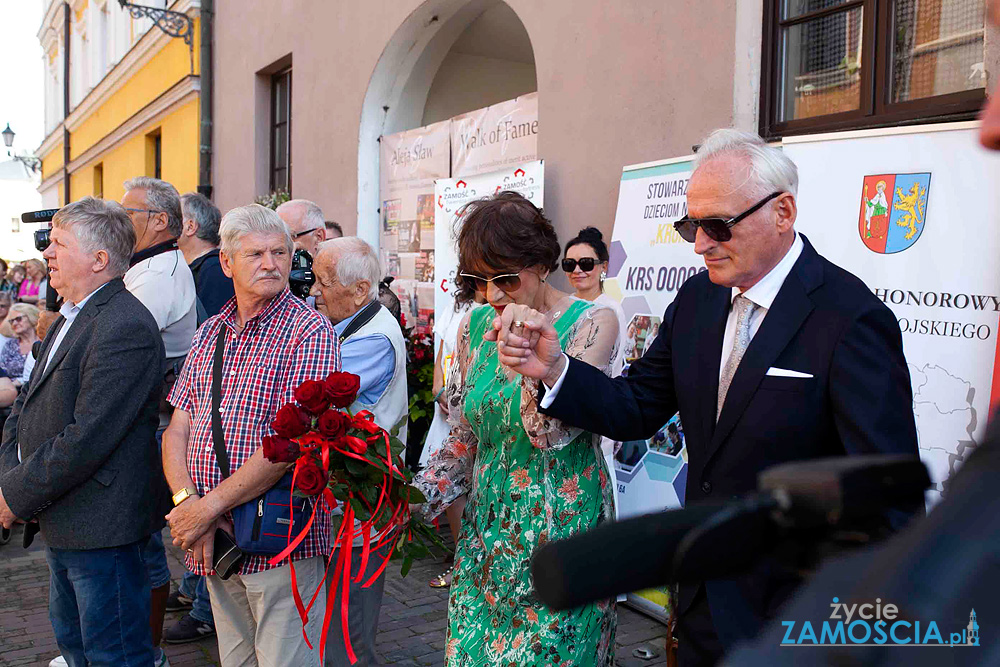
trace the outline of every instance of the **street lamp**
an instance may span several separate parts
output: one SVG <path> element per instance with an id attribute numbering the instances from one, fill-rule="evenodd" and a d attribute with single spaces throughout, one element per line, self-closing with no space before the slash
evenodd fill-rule
<path id="1" fill-rule="evenodd" d="M 37 171 L 41 167 L 41 162 L 39 158 L 32 156 L 21 156 L 14 154 L 8 149 L 8 155 L 14 159 L 21 162 L 33 172 Z M 9 149 L 12 147 L 15 136 L 15 132 L 10 127 L 9 122 L 2 133 L 4 144 Z"/>

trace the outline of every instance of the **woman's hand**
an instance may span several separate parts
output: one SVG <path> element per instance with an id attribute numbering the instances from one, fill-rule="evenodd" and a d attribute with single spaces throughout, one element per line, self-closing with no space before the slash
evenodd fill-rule
<path id="1" fill-rule="evenodd" d="M 527 377 L 541 380 L 550 387 L 557 380 L 565 363 L 557 332 L 541 313 L 523 305 L 511 304 L 505 308 L 502 315 L 494 319 L 493 329 L 486 332 L 484 338 L 489 341 L 497 341 L 499 361 L 505 366 Z"/>

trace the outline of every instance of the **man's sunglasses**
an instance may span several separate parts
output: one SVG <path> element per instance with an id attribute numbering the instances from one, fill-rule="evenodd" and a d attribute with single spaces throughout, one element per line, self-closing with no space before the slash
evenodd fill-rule
<path id="1" fill-rule="evenodd" d="M 521 279 L 519 273 L 506 274 L 495 276 L 491 278 L 486 278 L 472 274 L 460 273 L 460 276 L 471 281 L 477 291 L 484 294 L 487 292 L 488 284 L 492 282 L 500 290 L 508 294 L 515 292 L 521 287 Z"/>
<path id="2" fill-rule="evenodd" d="M 742 220 L 753 214 L 767 203 L 783 194 L 783 192 L 774 192 L 742 213 L 732 218 L 715 217 L 696 219 L 685 216 L 674 223 L 674 228 L 686 242 L 695 243 L 697 232 L 699 227 L 712 239 L 718 242 L 726 242 L 732 239 L 731 228 Z"/>
<path id="3" fill-rule="evenodd" d="M 578 260 L 569 258 L 566 258 L 561 261 L 562 270 L 566 273 L 572 273 L 578 265 L 582 271 L 587 272 L 592 271 L 599 262 L 596 258 L 585 257 Z"/>
<path id="4" fill-rule="evenodd" d="M 310 233 L 323 229 L 318 227 L 292 234 L 292 239 L 297 239 Z"/>

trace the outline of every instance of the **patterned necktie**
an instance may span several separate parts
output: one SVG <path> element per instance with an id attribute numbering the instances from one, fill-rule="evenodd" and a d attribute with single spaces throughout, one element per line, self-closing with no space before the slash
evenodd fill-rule
<path id="1" fill-rule="evenodd" d="M 717 421 L 722 409 L 729 387 L 741 361 L 750 343 L 750 328 L 752 316 L 759 306 L 740 294 L 734 299 L 732 307 L 737 313 L 736 333 L 733 348 L 723 369 L 719 384 L 717 410 Z"/>

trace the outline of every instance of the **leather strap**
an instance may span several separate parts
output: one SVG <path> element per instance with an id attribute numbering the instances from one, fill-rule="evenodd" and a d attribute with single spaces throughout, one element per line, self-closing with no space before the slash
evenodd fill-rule
<path id="1" fill-rule="evenodd" d="M 217 460 L 223 479 L 229 478 L 230 468 L 228 456 L 225 448 L 221 414 L 221 397 L 226 328 L 222 324 L 217 337 L 213 364 L 212 387 L 212 426 L 213 444 Z"/>
<path id="2" fill-rule="evenodd" d="M 376 298 L 357 315 L 339 336 L 340 343 L 342 343 L 374 318 L 381 308 L 381 302 Z"/>

